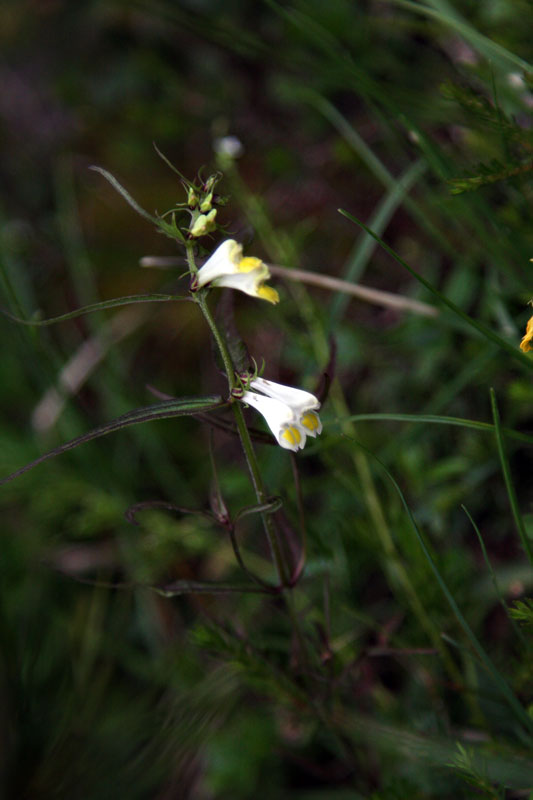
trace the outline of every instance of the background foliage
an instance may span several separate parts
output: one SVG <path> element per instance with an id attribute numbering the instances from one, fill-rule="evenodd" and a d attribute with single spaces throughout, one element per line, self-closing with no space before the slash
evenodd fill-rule
<path id="1" fill-rule="evenodd" d="M 531 130 L 530 5 L 526 0 L 353 2 L 226 2 L 6 0 L 0 7 L 0 135 L 1 147 L 0 254 L 3 306 L 19 317 L 58 315 L 89 303 L 135 293 L 178 290 L 178 273 L 139 269 L 140 257 L 182 255 L 87 167 L 97 163 L 118 177 L 144 209 L 163 211 L 182 198 L 177 178 L 154 153 L 152 141 L 191 179 L 201 165 L 214 166 L 216 137 L 238 135 L 245 152 L 227 171 L 220 190 L 232 197 L 220 215 L 229 232 L 269 262 L 333 276 L 427 303 L 438 311 L 429 316 L 279 280 L 282 302 L 274 310 L 242 296 L 234 298 L 237 325 L 255 359 L 266 358 L 268 377 L 314 390 L 336 343 L 336 379 L 324 408 L 325 434 L 298 456 L 308 527 L 308 563 L 293 602 L 308 644 L 305 669 L 281 601 L 253 595 L 164 597 L 139 586 L 178 580 L 232 580 L 239 576 L 226 535 L 198 516 L 144 511 L 134 528 L 123 515 L 131 504 L 156 499 L 198 509 L 208 508 L 212 482 L 207 427 L 189 418 L 152 422 L 97 440 L 42 465 L 1 488 L 0 676 L 2 749 L 0 779 L 4 797 L 52 798 L 388 798 L 527 797 L 531 789 L 531 565 L 523 549 L 531 546 L 530 456 L 532 415 L 531 361 L 518 350 L 531 294 Z M 2 318 L 0 463 L 3 476 L 59 444 L 155 398 L 147 386 L 177 397 L 223 392 L 204 322 L 190 303 L 129 306 L 37 329 Z M 212 440 L 224 500 L 233 513 L 254 502 L 237 442 L 217 431 Z M 299 516 L 287 453 L 265 446 L 258 450 L 266 481 L 293 526 Z M 260 528 L 251 516 L 238 529 L 248 563 L 267 578 L 271 571 Z M 364 222 L 436 291 L 431 292 L 339 208 Z M 451 425 L 443 417 L 484 422 L 485 428 Z"/>

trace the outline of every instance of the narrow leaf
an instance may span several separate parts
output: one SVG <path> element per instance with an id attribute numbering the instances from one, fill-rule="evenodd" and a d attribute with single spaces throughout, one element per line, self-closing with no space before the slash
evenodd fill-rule
<path id="1" fill-rule="evenodd" d="M 505 451 L 498 407 L 494 390 L 491 387 L 490 391 L 491 405 L 494 422 L 494 428 L 499 456 L 508 496 L 512 511 L 516 527 L 524 549 L 531 565 L 533 566 L 533 554 L 531 546 L 519 507 L 506 453 Z"/>
<path id="2" fill-rule="evenodd" d="M 45 461 L 77 447 L 82 444 L 126 427 L 144 422 L 187 415 L 191 416 L 200 411 L 204 412 L 213 410 L 227 405 L 219 395 L 202 398 L 188 398 L 141 408 L 131 411 L 121 416 L 46 453 L 0 480 L 0 486 L 4 485 Z"/>
<path id="3" fill-rule="evenodd" d="M 178 580 L 163 586 L 156 586 L 146 587 L 167 598 L 187 594 L 215 594 L 248 593 L 270 593 L 267 589 L 257 585 L 224 584 L 224 583 Z"/>
<path id="4" fill-rule="evenodd" d="M 159 219 L 143 209 L 111 173 L 100 167 L 94 165 L 88 168 L 94 171 L 98 172 L 104 176 L 117 192 L 121 194 L 129 205 L 139 214 L 159 227 Z"/>
<path id="5" fill-rule="evenodd" d="M 439 424 L 463 427 L 490 433 L 494 432 L 494 425 L 480 421 L 437 415 L 431 415 L 421 414 L 417 415 L 384 413 L 370 413 L 368 414 L 358 414 L 347 417 L 343 417 L 327 422 L 328 428 L 346 422 L 361 422 L 368 421 L 373 422 L 386 421 L 429 424 Z M 502 432 L 510 438 L 530 444 L 533 444 L 533 436 L 507 428 L 501 428 Z"/>
<path id="6" fill-rule="evenodd" d="M 282 507 L 282 499 L 279 497 L 273 497 L 263 503 L 245 507 L 238 511 L 234 519 L 234 523 L 235 523 L 244 517 L 251 514 L 262 513 L 274 513 Z"/>
<path id="7" fill-rule="evenodd" d="M 470 513 L 463 503 L 461 507 L 467 516 L 477 536 L 482 552 L 485 563 L 489 572 L 496 596 L 506 615 L 511 617 L 511 621 L 513 625 L 515 632 L 525 647 L 526 643 L 519 628 L 514 624 L 512 614 L 506 603 L 488 554 L 484 541 L 478 526 Z"/>
<path id="8" fill-rule="evenodd" d="M 505 166 L 496 161 L 489 165 L 483 164 L 478 164 L 475 169 L 477 174 L 469 176 L 450 179 L 448 181 L 451 188 L 451 193 L 455 195 L 470 191 L 475 191 L 484 186 L 516 177 L 533 170 L 533 161 L 516 164 L 510 164 Z"/>
<path id="9" fill-rule="evenodd" d="M 177 174 L 186 186 L 191 184 L 185 177 L 159 149 L 155 142 L 151 142 L 157 154 L 171 170 Z"/>
<path id="10" fill-rule="evenodd" d="M 465 19 L 456 12 L 452 13 L 444 13 L 438 9 L 432 8 L 423 3 L 413 2 L 413 0 L 393 0 L 394 4 L 434 19 L 453 30 L 471 44 L 471 46 L 492 63 L 496 63 L 503 69 L 508 71 L 512 67 L 528 73 L 533 71 L 533 65 L 513 53 L 497 42 L 492 40 L 472 27 Z"/>
<path id="11" fill-rule="evenodd" d="M 141 525 L 137 519 L 137 514 L 142 511 L 149 510 L 162 510 L 173 511 L 178 513 L 202 516 L 211 521 L 214 521 L 214 517 L 210 512 L 200 509 L 192 509 L 176 505 L 172 503 L 160 500 L 142 501 L 132 505 L 125 511 L 124 515 L 127 521 L 136 526 Z"/>
<path id="12" fill-rule="evenodd" d="M 192 297 L 167 294 L 156 294 L 144 294 L 125 296 L 95 303 L 81 307 L 71 312 L 61 315 L 43 320 L 33 319 L 25 319 L 16 316 L 4 309 L 0 308 L 0 313 L 14 321 L 29 326 L 46 326 L 78 317 L 83 315 L 116 307 L 140 303 L 178 301 L 191 301 Z"/>

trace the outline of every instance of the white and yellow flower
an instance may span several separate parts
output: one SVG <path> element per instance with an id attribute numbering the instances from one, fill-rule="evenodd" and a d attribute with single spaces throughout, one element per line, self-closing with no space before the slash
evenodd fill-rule
<path id="1" fill-rule="evenodd" d="M 304 429 L 306 435 L 315 437 L 322 432 L 322 424 L 317 412 L 320 407 L 320 403 L 314 395 L 303 390 L 291 387 L 258 377 L 249 382 L 251 388 L 286 404 L 292 411 L 294 417 L 298 422 L 299 427 Z"/>
<path id="2" fill-rule="evenodd" d="M 279 301 L 279 296 L 276 290 L 263 284 L 270 278 L 269 268 L 259 258 L 242 257 L 242 246 L 234 240 L 230 239 L 221 243 L 197 273 L 195 283 L 197 289 L 208 285 L 235 289 L 275 304 Z"/>
<path id="3" fill-rule="evenodd" d="M 256 391 L 245 391 L 241 400 L 248 405 L 252 406 L 263 415 L 270 429 L 281 447 L 296 452 L 305 446 L 307 436 L 315 437 L 322 432 L 322 424 L 317 412 L 320 407 L 318 399 L 311 393 L 263 379 L 258 377 L 251 380 L 249 386 Z"/>
<path id="4" fill-rule="evenodd" d="M 295 452 L 304 447 L 306 440 L 306 433 L 295 418 L 292 409 L 281 401 L 250 391 L 245 391 L 242 398 L 243 402 L 253 407 L 262 414 L 279 445 L 285 449 L 289 449 Z"/>

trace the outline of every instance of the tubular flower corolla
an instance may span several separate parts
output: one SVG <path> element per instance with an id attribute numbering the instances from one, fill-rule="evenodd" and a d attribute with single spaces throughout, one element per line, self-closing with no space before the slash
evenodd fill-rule
<path id="1" fill-rule="evenodd" d="M 262 414 L 279 445 L 285 449 L 289 449 L 295 452 L 305 446 L 306 438 L 306 433 L 294 416 L 292 409 L 281 401 L 253 392 L 245 391 L 242 398 L 243 402 L 253 407 Z"/>
<path id="2" fill-rule="evenodd" d="M 315 437 L 322 432 L 322 424 L 317 412 L 321 405 L 315 396 L 308 392 L 256 377 L 250 381 L 249 386 L 256 391 L 245 390 L 241 401 L 252 406 L 262 414 L 280 446 L 295 452 L 305 446 L 307 436 Z"/>
<path id="3" fill-rule="evenodd" d="M 275 304 L 279 301 L 279 296 L 276 290 L 263 284 L 270 278 L 269 268 L 259 258 L 242 257 L 242 245 L 231 239 L 222 242 L 196 274 L 195 287 L 200 288 L 208 284 L 218 287 L 232 288 Z"/>
<path id="4" fill-rule="evenodd" d="M 320 403 L 314 395 L 303 390 L 276 383 L 262 378 L 258 377 L 249 382 L 251 388 L 285 404 L 290 408 L 297 423 L 304 431 L 307 436 L 317 437 L 322 431 L 322 424 L 317 412 L 320 407 Z"/>

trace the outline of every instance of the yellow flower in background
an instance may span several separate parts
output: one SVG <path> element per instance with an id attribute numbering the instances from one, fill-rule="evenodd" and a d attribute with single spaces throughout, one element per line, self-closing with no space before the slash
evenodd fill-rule
<path id="1" fill-rule="evenodd" d="M 257 258 L 242 256 L 242 245 L 231 239 L 221 243 L 197 273 L 195 283 L 198 288 L 208 285 L 235 289 L 275 304 L 279 302 L 279 296 L 276 290 L 263 284 L 270 278 L 270 273 L 266 264 Z"/>
<path id="2" fill-rule="evenodd" d="M 533 339 L 533 317 L 531 317 L 527 323 L 526 332 L 521 341 L 520 345 L 520 349 L 524 352 L 529 352 L 533 347 L 531 343 Z"/>

